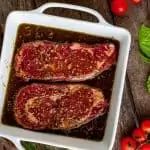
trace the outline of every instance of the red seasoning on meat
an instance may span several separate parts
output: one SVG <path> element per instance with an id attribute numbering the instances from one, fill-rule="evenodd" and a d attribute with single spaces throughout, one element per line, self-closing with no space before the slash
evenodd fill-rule
<path id="1" fill-rule="evenodd" d="M 16 120 L 21 126 L 25 128 L 37 130 L 48 129 L 59 129 L 66 130 L 75 128 L 79 127 L 84 124 L 99 116 L 104 114 L 107 106 L 104 96 L 101 90 L 96 89 L 82 84 L 74 84 L 58 85 L 36 84 L 31 84 L 21 89 L 16 97 L 14 108 L 14 112 Z"/>
<path id="2" fill-rule="evenodd" d="M 47 41 L 33 41 L 35 42 L 30 42 L 22 44 L 20 48 L 19 48 L 15 58 L 15 65 L 16 75 L 26 80 L 34 79 L 39 80 L 43 80 L 66 81 L 82 81 L 88 79 L 93 78 L 97 75 L 108 69 L 114 64 L 116 63 L 117 55 L 116 49 L 114 43 L 96 44 L 74 43 L 62 43 Z"/>

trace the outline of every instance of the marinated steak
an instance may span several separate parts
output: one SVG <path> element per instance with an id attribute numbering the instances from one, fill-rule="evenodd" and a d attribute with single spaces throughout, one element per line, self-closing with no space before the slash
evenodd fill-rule
<path id="1" fill-rule="evenodd" d="M 25 128 L 37 130 L 48 129 L 59 129 L 66 130 L 76 128 L 86 123 L 99 116 L 104 114 L 107 106 L 104 96 L 101 90 L 96 89 L 82 84 L 64 84 L 58 85 L 50 84 L 52 85 L 42 84 L 31 84 L 24 87 L 19 91 L 16 97 L 14 108 L 14 115 L 18 124 Z"/>
<path id="2" fill-rule="evenodd" d="M 74 43 L 61 43 L 49 41 L 33 41 L 35 42 L 30 42 L 22 44 L 20 48 L 19 48 L 15 58 L 15 65 L 16 75 L 26 80 L 34 79 L 38 80 L 42 80 L 65 81 L 82 81 L 88 79 L 93 78 L 97 75 L 110 68 L 110 66 L 111 66 L 116 63 L 117 55 L 116 49 L 114 43 L 96 44 Z"/>

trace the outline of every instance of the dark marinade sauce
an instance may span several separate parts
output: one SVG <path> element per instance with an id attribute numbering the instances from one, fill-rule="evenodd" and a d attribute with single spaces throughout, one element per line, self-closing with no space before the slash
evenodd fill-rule
<path id="1" fill-rule="evenodd" d="M 113 42 L 116 46 L 117 53 L 119 49 L 119 42 L 115 40 L 86 34 L 85 33 L 81 33 L 64 30 L 57 29 L 49 27 L 40 26 L 31 24 L 21 24 L 18 29 L 18 32 L 16 40 L 14 56 L 19 47 L 20 47 L 22 43 L 27 42 L 29 42 L 37 40 L 48 40 L 60 42 L 83 42 L 89 44 L 100 43 L 109 42 Z M 103 137 L 108 113 L 107 113 L 103 116 L 99 117 L 84 125 L 76 129 L 73 129 L 69 131 L 64 131 L 56 130 L 58 131 L 51 130 L 39 131 L 42 132 L 51 133 L 70 136 L 73 137 L 82 138 L 92 140 L 100 141 Z M 13 105 L 15 98 L 16 94 L 20 88 L 35 81 L 26 82 L 15 76 L 14 63 L 14 58 L 13 56 L 13 61 L 12 63 L 11 70 L 8 87 L 7 86 L 7 91 L 5 105 L 3 113 L 2 122 L 5 124 L 13 126 L 19 126 L 16 122 L 13 115 Z M 102 74 L 91 80 L 85 81 L 81 83 L 84 83 L 94 87 L 100 88 L 103 90 L 105 97 L 109 103 L 111 95 L 115 71 L 116 66 L 114 65 L 108 70 L 102 73 Z M 43 82 L 41 81 L 36 81 L 37 82 Z M 45 82 L 48 83 L 48 81 Z"/>

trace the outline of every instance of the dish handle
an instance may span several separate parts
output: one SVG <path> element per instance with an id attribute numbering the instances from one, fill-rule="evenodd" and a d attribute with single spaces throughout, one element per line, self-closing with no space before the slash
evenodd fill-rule
<path id="1" fill-rule="evenodd" d="M 39 13 L 43 13 L 46 9 L 51 8 L 65 8 L 69 9 L 76 10 L 88 13 L 96 17 L 98 21 L 98 23 L 107 25 L 112 26 L 112 25 L 107 22 L 100 13 L 99 13 L 95 10 L 87 7 L 75 5 L 62 3 L 46 3 L 36 9 L 32 10 L 31 12 Z"/>

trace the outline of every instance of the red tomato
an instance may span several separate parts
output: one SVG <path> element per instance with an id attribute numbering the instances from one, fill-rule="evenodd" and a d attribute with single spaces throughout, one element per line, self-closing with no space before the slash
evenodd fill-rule
<path id="1" fill-rule="evenodd" d="M 134 4 L 138 4 L 141 3 L 142 0 L 132 0 L 132 1 Z"/>
<path id="2" fill-rule="evenodd" d="M 141 124 L 141 129 L 146 133 L 150 134 L 150 120 L 144 120 Z"/>
<path id="3" fill-rule="evenodd" d="M 148 144 L 144 144 L 141 146 L 140 147 L 138 150 L 150 150 L 150 144 L 146 143 Z"/>
<path id="4" fill-rule="evenodd" d="M 122 138 L 120 146 L 121 146 L 121 149 L 119 150 L 136 150 L 137 144 L 136 146 L 136 141 L 131 137 L 124 137 L 126 138 Z"/>
<path id="5" fill-rule="evenodd" d="M 115 15 L 122 16 L 126 14 L 128 7 L 126 0 L 112 0 L 111 5 L 111 10 Z"/>
<path id="6" fill-rule="evenodd" d="M 137 128 L 133 130 L 132 136 L 136 141 L 140 143 L 146 140 L 147 138 L 146 134 L 144 132 L 141 128 Z"/>

